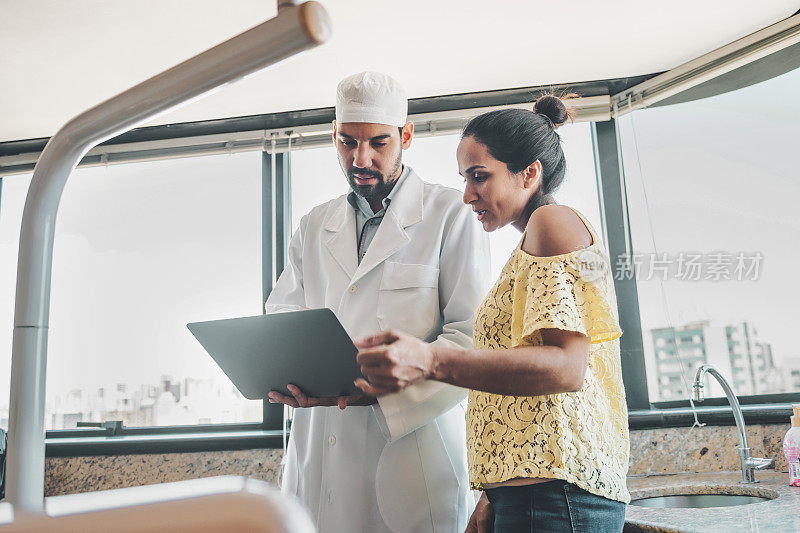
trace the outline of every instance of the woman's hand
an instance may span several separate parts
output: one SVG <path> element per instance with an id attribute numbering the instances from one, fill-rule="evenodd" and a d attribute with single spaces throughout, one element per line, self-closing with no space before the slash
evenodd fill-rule
<path id="1" fill-rule="evenodd" d="M 362 373 L 368 380 L 360 378 L 354 383 L 369 396 L 378 396 L 401 390 L 414 383 L 430 376 L 433 370 L 433 350 L 431 345 L 403 332 L 393 330 L 389 330 L 373 336 L 356 340 L 355 344 L 359 351 L 357 361 L 361 366 Z"/>
<path id="2" fill-rule="evenodd" d="M 492 506 L 487 497 L 485 492 L 483 492 L 473 512 L 466 528 L 465 533 L 493 533 L 494 527 L 494 515 Z"/>

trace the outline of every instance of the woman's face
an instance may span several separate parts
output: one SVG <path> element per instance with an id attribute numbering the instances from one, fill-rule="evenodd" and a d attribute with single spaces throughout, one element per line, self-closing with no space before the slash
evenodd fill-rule
<path id="1" fill-rule="evenodd" d="M 490 232 L 513 223 L 521 232 L 527 224 L 525 209 L 536 189 L 531 182 L 529 172 L 511 173 L 505 163 L 494 158 L 489 152 L 487 146 L 468 135 L 462 139 L 457 150 L 457 157 L 459 172 L 465 179 L 464 203 L 472 207 L 485 231 Z"/>

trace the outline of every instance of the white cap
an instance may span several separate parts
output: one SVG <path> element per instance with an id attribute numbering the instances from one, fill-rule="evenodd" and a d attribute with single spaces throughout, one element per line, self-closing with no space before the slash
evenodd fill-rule
<path id="1" fill-rule="evenodd" d="M 336 109 L 336 122 L 341 123 L 350 123 L 354 122 L 384 124 L 400 127 L 406 125 L 408 112 L 408 104 L 405 90 L 397 81 L 387 75 L 371 71 L 367 71 L 357 74 L 351 75 L 340 82 L 337 88 Z"/>

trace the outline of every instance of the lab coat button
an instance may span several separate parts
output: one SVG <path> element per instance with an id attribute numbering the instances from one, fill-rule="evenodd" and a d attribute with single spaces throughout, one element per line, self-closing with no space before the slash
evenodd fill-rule
<path id="1" fill-rule="evenodd" d="M 357 286 L 354 285 L 349 288 L 350 293 L 354 294 L 358 291 Z"/>
<path id="2" fill-rule="evenodd" d="M 330 446 L 334 446 L 336 443 L 336 439 L 335 435 L 330 435 L 329 440 L 329 444 Z"/>
<path id="3" fill-rule="evenodd" d="M 333 501 L 333 496 L 332 491 L 329 490 L 327 494 L 327 500 L 328 504 L 331 504 Z"/>

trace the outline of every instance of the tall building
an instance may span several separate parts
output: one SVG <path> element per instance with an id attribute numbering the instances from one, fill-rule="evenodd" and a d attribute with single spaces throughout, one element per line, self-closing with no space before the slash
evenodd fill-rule
<path id="1" fill-rule="evenodd" d="M 734 379 L 734 390 L 739 394 L 757 394 L 772 392 L 768 378 L 769 372 L 774 366 L 771 347 L 768 343 L 760 342 L 756 328 L 746 321 L 738 324 L 726 327 L 730 356 Z"/>
<path id="2" fill-rule="evenodd" d="M 759 394 L 776 391 L 771 378 L 775 366 L 770 344 L 759 341 L 756 328 L 746 321 L 731 325 L 716 325 L 706 320 L 686 324 L 678 327 L 651 329 L 659 396 L 661 400 L 685 399 L 691 394 L 690 387 L 697 368 L 704 363 L 712 364 L 728 379 L 737 395 Z M 705 385 L 707 396 L 721 396 L 725 393 L 714 379 L 707 378 Z"/>
<path id="3" fill-rule="evenodd" d="M 180 401 L 181 396 L 180 383 L 175 381 L 172 375 L 162 375 L 160 379 L 160 393 L 167 392 L 173 395 L 175 402 Z"/>

